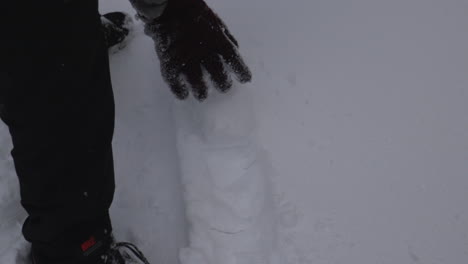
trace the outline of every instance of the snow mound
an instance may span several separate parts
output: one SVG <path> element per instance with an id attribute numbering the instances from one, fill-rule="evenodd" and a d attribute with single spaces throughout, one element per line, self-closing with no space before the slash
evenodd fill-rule
<path id="1" fill-rule="evenodd" d="M 181 251 L 180 258 L 182 264 L 212 264 L 216 263 L 237 264 L 254 264 L 279 263 L 277 239 L 278 233 L 276 220 L 277 214 L 274 198 L 274 190 L 267 173 L 269 169 L 265 154 L 257 144 L 255 131 L 256 122 L 248 87 L 237 87 L 227 95 L 214 94 L 205 102 L 201 103 L 191 100 L 187 102 L 179 102 L 174 105 L 174 113 L 176 122 L 177 140 L 185 196 L 187 215 L 190 226 L 189 239 L 189 246 Z"/>

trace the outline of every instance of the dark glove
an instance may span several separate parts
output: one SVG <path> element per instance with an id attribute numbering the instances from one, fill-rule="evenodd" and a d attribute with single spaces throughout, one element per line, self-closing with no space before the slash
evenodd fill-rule
<path id="1" fill-rule="evenodd" d="M 207 86 L 203 77 L 204 70 L 208 73 L 215 87 L 221 92 L 225 92 L 231 88 L 232 81 L 228 71 L 232 71 L 241 83 L 249 82 L 253 76 L 238 52 L 238 43 L 228 30 L 223 22 L 206 4 L 203 0 L 169 0 L 165 10 L 159 18 L 149 20 L 142 16 L 142 20 L 146 22 L 145 33 L 154 38 L 156 50 L 160 60 L 162 76 L 178 99 L 184 99 L 188 97 L 190 85 L 193 95 L 200 101 L 207 97 Z"/>

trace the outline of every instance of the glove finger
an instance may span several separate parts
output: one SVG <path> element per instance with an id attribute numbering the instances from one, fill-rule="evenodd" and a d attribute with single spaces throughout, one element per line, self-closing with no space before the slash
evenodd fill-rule
<path id="1" fill-rule="evenodd" d="M 214 55 L 204 60 L 202 64 L 207 71 L 210 75 L 210 77 L 216 88 L 222 92 L 226 92 L 227 91 L 231 88 L 232 84 L 232 80 L 225 70 L 225 67 L 222 62 L 220 57 L 218 55 Z"/>
<path id="2" fill-rule="evenodd" d="M 239 43 L 238 42 L 235 38 L 230 32 L 228 28 L 225 25 L 223 28 L 224 33 L 228 38 L 237 48 L 239 47 Z"/>
<path id="3" fill-rule="evenodd" d="M 190 85 L 192 89 L 193 96 L 200 101 L 202 101 L 207 98 L 207 87 L 203 79 L 203 72 L 201 66 L 198 64 L 194 63 L 186 66 L 186 70 L 184 72 L 185 77 L 186 75 L 187 81 Z"/>
<path id="4" fill-rule="evenodd" d="M 185 84 L 179 79 L 175 79 L 171 80 L 170 81 L 166 79 L 166 80 L 168 83 L 173 94 L 180 100 L 184 100 L 188 97 L 189 93 L 187 88 Z"/>
<path id="5" fill-rule="evenodd" d="M 169 86 L 174 95 L 179 99 L 182 100 L 186 99 L 188 96 L 188 90 L 186 86 L 182 81 L 180 77 L 180 74 L 166 65 L 162 64 L 161 67 L 161 72 L 164 79 Z"/>
<path id="6" fill-rule="evenodd" d="M 224 22 L 218 15 L 213 12 L 213 16 L 214 16 L 218 24 L 221 29 L 221 30 L 228 39 L 237 47 L 239 47 L 239 44 L 235 37 L 231 34 L 227 26 Z"/>
<path id="7" fill-rule="evenodd" d="M 238 54 L 237 48 L 232 45 L 232 44 L 229 43 L 224 45 L 224 46 L 221 50 L 221 55 L 229 67 L 234 73 L 239 82 L 244 83 L 250 82 L 252 78 L 252 74 L 250 70 L 243 60 L 239 53 Z"/>

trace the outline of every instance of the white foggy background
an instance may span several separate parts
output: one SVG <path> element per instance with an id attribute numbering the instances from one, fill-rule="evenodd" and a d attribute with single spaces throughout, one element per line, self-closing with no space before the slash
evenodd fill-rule
<path id="1" fill-rule="evenodd" d="M 389 1 L 373 0 L 264 1 L 260 0 L 211 1 L 240 39 L 241 47 L 255 74 L 253 87 L 259 132 L 263 145 L 269 152 L 278 175 L 276 185 L 297 208 L 299 219 L 294 239 L 308 259 L 305 263 L 376 263 L 432 263 L 455 264 L 468 263 L 468 6 L 468 1 L 402 0 Z"/>

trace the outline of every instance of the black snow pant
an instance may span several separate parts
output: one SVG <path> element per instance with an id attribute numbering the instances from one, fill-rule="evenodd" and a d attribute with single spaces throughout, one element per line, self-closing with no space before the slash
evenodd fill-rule
<path id="1" fill-rule="evenodd" d="M 114 126 L 114 105 L 107 53 L 103 38 L 97 0 L 49 0 L 45 1 L 29 0 L 2 3 L 0 42 L 0 116 L 9 129 L 14 147 L 11 152 L 20 184 L 21 202 L 28 215 L 23 227 L 23 235 L 32 245 L 32 252 L 39 259 L 38 264 L 93 263 L 89 261 L 78 260 L 82 250 L 89 246 L 89 238 L 95 236 L 99 237 L 112 230 L 108 211 L 114 195 L 114 178 L 112 148 L 111 144 Z"/>

